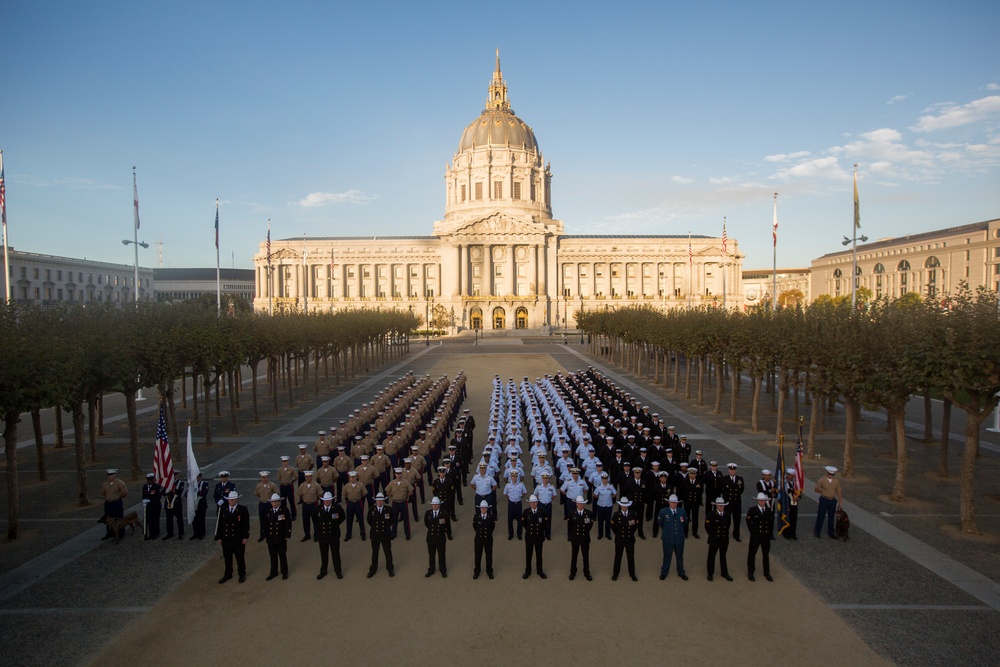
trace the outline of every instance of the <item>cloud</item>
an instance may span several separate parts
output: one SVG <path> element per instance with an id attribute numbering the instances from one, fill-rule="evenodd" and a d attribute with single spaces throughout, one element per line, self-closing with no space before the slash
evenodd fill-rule
<path id="1" fill-rule="evenodd" d="M 886 102 L 887 105 L 892 105 L 905 100 L 911 96 L 911 94 L 905 94 L 897 95 L 893 97 Z"/>
<path id="2" fill-rule="evenodd" d="M 764 157 L 764 160 L 770 162 L 784 162 L 810 156 L 812 152 L 808 151 L 799 151 L 794 153 L 769 155 Z"/>
<path id="3" fill-rule="evenodd" d="M 840 166 L 837 157 L 832 155 L 800 161 L 796 164 L 782 169 L 775 173 L 772 178 L 783 180 L 792 179 L 822 179 L 838 181 L 842 181 L 850 177 Z"/>
<path id="4" fill-rule="evenodd" d="M 305 208 L 309 208 L 346 203 L 353 204 L 367 204 L 377 199 L 377 195 L 367 195 L 361 191 L 352 189 L 341 193 L 319 192 L 314 192 L 309 194 L 304 198 L 292 204 Z"/>
<path id="5" fill-rule="evenodd" d="M 986 90 L 995 91 L 1000 91 L 1000 84 L 994 83 L 990 83 L 985 86 Z"/>
<path id="6" fill-rule="evenodd" d="M 987 119 L 1000 114 L 1000 96 L 993 95 L 976 100 L 964 105 L 959 105 L 952 103 L 946 103 L 934 108 L 932 112 L 919 118 L 916 124 L 909 128 L 915 132 L 928 132 L 967 125 Z"/>
<path id="7" fill-rule="evenodd" d="M 689 184 L 694 182 L 694 179 L 677 175 L 671 177 L 672 182 L 680 184 Z"/>
<path id="8" fill-rule="evenodd" d="M 734 177 L 727 176 L 723 177 L 709 177 L 709 183 L 716 185 L 726 185 L 734 183 L 736 180 Z"/>

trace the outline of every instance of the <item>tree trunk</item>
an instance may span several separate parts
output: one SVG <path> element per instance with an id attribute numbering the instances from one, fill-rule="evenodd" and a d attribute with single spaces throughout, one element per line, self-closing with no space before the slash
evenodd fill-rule
<path id="1" fill-rule="evenodd" d="M 963 453 L 963 461 L 960 476 L 960 531 L 965 534 L 979 534 L 975 516 L 974 489 L 974 473 L 976 457 L 979 444 L 979 435 L 981 420 L 975 412 L 966 408 L 967 420 L 965 432 L 965 445 Z M 974 401 L 978 404 L 978 400 Z"/>
<path id="2" fill-rule="evenodd" d="M 677 394 L 679 391 L 680 353 L 675 351 L 673 355 L 673 384 L 672 393 Z"/>
<path id="3" fill-rule="evenodd" d="M 321 358 L 321 352 L 319 348 L 314 351 L 314 370 L 313 374 L 314 378 L 314 396 L 318 398 L 320 389 L 319 386 L 320 377 L 319 370 Z M 327 385 L 328 383 L 328 375 L 327 377 Z"/>
<path id="4" fill-rule="evenodd" d="M 278 371 L 278 357 L 269 357 L 268 363 L 270 368 L 271 380 L 272 406 L 272 411 L 273 415 L 279 415 L 279 391 L 277 383 Z"/>
<path id="5" fill-rule="evenodd" d="M 724 371 L 723 364 L 716 360 L 715 366 L 716 382 L 716 394 L 713 414 L 721 414 L 724 389 Z"/>
<path id="6" fill-rule="evenodd" d="M 732 376 L 731 389 L 737 402 L 740 398 L 741 386 L 741 369 L 734 366 Z"/>
<path id="7" fill-rule="evenodd" d="M 792 384 L 793 412 L 793 421 L 798 424 L 800 416 L 799 376 L 797 372 L 793 372 L 792 377 L 793 379 Z"/>
<path id="8" fill-rule="evenodd" d="M 815 455 L 816 434 L 821 416 L 821 406 L 823 402 L 823 396 L 818 392 L 812 392 L 816 395 L 812 396 L 811 405 L 809 426 L 806 447 L 806 457 L 812 459 Z"/>
<path id="9" fill-rule="evenodd" d="M 97 405 L 97 414 L 98 436 L 102 436 L 105 435 L 105 431 L 103 403 L 103 394 L 98 396 Z"/>
<path id="10" fill-rule="evenodd" d="M 206 373 L 206 386 L 211 388 L 214 383 L 215 390 L 214 392 L 215 402 L 215 416 L 221 417 L 221 395 L 226 384 L 222 380 L 221 373 L 217 370 L 214 382 L 208 381 L 209 373 Z"/>
<path id="11" fill-rule="evenodd" d="M 89 505 L 87 475 L 85 456 L 85 419 L 83 401 L 76 401 L 72 407 L 72 416 L 74 435 L 75 460 L 77 472 L 78 498 L 78 505 L 82 507 Z"/>
<path id="12" fill-rule="evenodd" d="M 923 443 L 930 443 L 934 442 L 933 426 L 932 419 L 932 401 L 930 391 L 929 389 L 925 389 L 923 393 L 924 421 L 924 430 Z"/>
<path id="13" fill-rule="evenodd" d="M 853 468 L 854 464 L 853 457 L 853 447 L 855 443 L 855 439 L 850 435 L 856 431 L 855 413 L 851 406 L 852 399 L 845 397 L 845 436 L 843 469 L 843 477 L 852 477 L 854 473 Z"/>
<path id="14" fill-rule="evenodd" d="M 94 395 L 87 400 L 89 448 L 91 462 L 96 462 L 96 450 L 97 428 L 96 423 L 97 419 L 96 408 L 96 403 L 97 395 Z"/>
<path id="15" fill-rule="evenodd" d="M 129 447 L 131 471 L 131 475 L 130 479 L 134 481 L 140 479 L 141 468 L 139 462 L 138 446 L 139 442 L 139 433 L 136 404 L 136 392 L 127 388 L 123 393 L 125 398 L 130 440 Z"/>
<path id="16" fill-rule="evenodd" d="M 4 445 L 6 459 L 7 477 L 8 517 L 7 539 L 12 540 L 17 539 L 19 528 L 19 498 L 18 475 L 17 446 L 17 425 L 21 418 L 17 411 L 6 412 L 4 419 L 5 426 Z"/>
<path id="17" fill-rule="evenodd" d="M 691 379 L 693 368 L 691 362 L 691 358 L 686 354 L 684 355 L 685 365 L 685 379 L 684 398 L 690 400 L 692 396 L 691 387 Z"/>
<path id="18" fill-rule="evenodd" d="M 206 370 L 202 382 L 204 395 L 203 399 L 205 426 L 205 444 L 208 446 L 212 445 L 211 412 L 211 383 L 209 379 L 209 372 Z"/>
<path id="19" fill-rule="evenodd" d="M 187 402 L 186 381 L 187 375 L 186 371 L 182 371 L 180 380 L 181 382 L 181 405 L 182 409 L 187 409 Z"/>
<path id="20" fill-rule="evenodd" d="M 37 469 L 39 481 L 47 481 L 47 477 L 45 463 L 45 455 L 44 444 L 40 414 L 40 409 L 36 407 L 31 410 L 31 416 L 35 443 L 36 447 Z"/>
<path id="21" fill-rule="evenodd" d="M 731 387 L 730 414 L 730 421 L 737 421 L 738 407 L 738 392 L 736 391 L 739 381 L 738 373 L 735 366 L 730 366 L 731 379 L 730 383 Z"/>
<path id="22" fill-rule="evenodd" d="M 55 448 L 58 449 L 65 447 L 63 423 L 63 410 L 61 406 L 56 406 L 52 409 L 54 410 L 55 424 Z"/>
<path id="23" fill-rule="evenodd" d="M 776 414 L 776 442 L 785 434 L 784 423 L 784 413 L 788 386 L 786 369 L 782 367 L 778 371 L 778 390 Z M 781 474 L 778 470 L 776 474 Z"/>
<path id="24" fill-rule="evenodd" d="M 191 394 L 192 398 L 192 409 L 191 414 L 192 418 L 191 420 L 193 424 L 198 425 L 199 423 L 199 412 L 198 389 L 198 379 L 199 375 L 196 371 L 191 374 L 192 386 L 192 390 Z"/>
<path id="25" fill-rule="evenodd" d="M 942 415 L 941 428 L 939 472 L 940 476 L 945 478 L 949 477 L 949 472 L 948 453 L 950 441 L 950 426 L 952 407 L 952 401 L 947 398 L 943 398 L 943 411 Z"/>
<path id="26" fill-rule="evenodd" d="M 286 373 L 289 377 L 288 386 L 288 390 L 289 408 L 294 408 L 294 400 L 292 383 L 290 379 L 292 374 L 292 360 L 290 355 L 286 355 Z"/>
<path id="27" fill-rule="evenodd" d="M 237 414 L 237 407 L 235 386 L 235 372 L 224 373 L 230 386 L 229 389 L 229 399 L 231 419 L 231 431 L 234 435 L 239 433 Z"/>
<path id="28" fill-rule="evenodd" d="M 907 455 L 905 437 L 905 401 L 901 406 L 893 410 L 893 419 L 895 424 L 896 438 L 896 464 L 895 477 L 890 497 L 893 501 L 900 502 L 905 499 L 905 487 L 907 463 Z"/>
<path id="29" fill-rule="evenodd" d="M 700 406 L 704 405 L 704 380 L 705 376 L 704 359 L 704 355 L 698 355 L 697 368 L 698 381 L 697 384 L 697 400 L 696 405 Z"/>
<path id="30" fill-rule="evenodd" d="M 759 432 L 759 407 L 762 390 L 763 374 L 753 376 L 752 408 L 751 415 L 751 430 L 754 432 Z"/>
<path id="31" fill-rule="evenodd" d="M 165 399 L 172 441 L 176 443 L 180 443 L 179 432 L 177 422 L 174 383 L 175 382 L 171 381 L 166 384 L 164 389 L 161 393 Z"/>
<path id="32" fill-rule="evenodd" d="M 254 360 L 250 363 L 251 375 L 252 405 L 254 424 L 258 424 L 260 421 L 259 417 L 258 396 L 258 388 L 257 371 L 259 363 L 259 360 Z"/>

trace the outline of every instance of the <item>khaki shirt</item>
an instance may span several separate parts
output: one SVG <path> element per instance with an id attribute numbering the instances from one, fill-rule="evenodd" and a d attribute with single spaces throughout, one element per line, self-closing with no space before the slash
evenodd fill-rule
<path id="1" fill-rule="evenodd" d="M 394 502 L 405 502 L 413 492 L 414 488 L 406 479 L 392 480 L 387 486 L 386 491 L 387 498 Z"/>
<path id="2" fill-rule="evenodd" d="M 412 467 L 408 469 L 404 468 L 402 475 L 402 478 L 408 482 L 414 487 L 422 481 L 422 473 L 414 468 Z"/>
<path id="3" fill-rule="evenodd" d="M 331 447 L 331 443 L 325 439 L 327 438 L 321 437 L 316 442 L 313 448 L 317 456 L 317 461 L 322 456 L 329 454 Z"/>
<path id="4" fill-rule="evenodd" d="M 317 502 L 322 492 L 322 490 L 319 485 L 314 482 L 306 481 L 299 485 L 297 492 L 297 498 L 304 504 L 313 504 Z"/>
<path id="5" fill-rule="evenodd" d="M 312 470 L 314 469 L 315 463 L 311 456 L 306 453 L 303 453 L 298 455 L 295 461 L 295 466 L 299 471 Z"/>
<path id="6" fill-rule="evenodd" d="M 320 467 L 315 474 L 316 481 L 322 486 L 331 486 L 336 481 L 338 474 L 336 470 L 332 467 Z"/>
<path id="7" fill-rule="evenodd" d="M 362 500 L 366 494 L 366 489 L 362 484 L 358 483 L 353 484 L 349 483 L 343 486 L 342 493 L 344 499 L 350 501 L 356 502 Z"/>
<path id="8" fill-rule="evenodd" d="M 261 481 L 255 486 L 254 494 L 260 502 L 270 502 L 271 495 L 278 493 L 277 487 L 273 482 L 267 481 L 268 482 Z"/>
<path id="9" fill-rule="evenodd" d="M 126 485 L 122 480 L 116 478 L 112 481 L 105 481 L 102 485 L 100 493 L 103 499 L 110 502 L 120 500 L 129 493 Z"/>
<path id="10" fill-rule="evenodd" d="M 842 492 L 839 479 L 835 478 L 822 477 L 815 485 L 815 492 L 821 494 L 824 498 L 831 499 L 836 499 L 839 501 Z"/>
<path id="11" fill-rule="evenodd" d="M 341 474 L 347 474 L 353 467 L 353 461 L 345 455 L 342 454 L 337 456 L 330 464 Z"/>
<path id="12" fill-rule="evenodd" d="M 368 485 L 372 483 L 374 479 L 378 476 L 378 472 L 370 465 L 362 465 L 355 469 L 358 474 L 358 481 L 364 485 Z"/>
<path id="13" fill-rule="evenodd" d="M 279 468 L 277 474 L 280 485 L 292 485 L 297 479 L 297 474 L 295 470 L 289 466 L 284 466 Z"/>
<path id="14" fill-rule="evenodd" d="M 388 457 L 384 453 L 380 453 L 370 458 L 369 465 L 375 467 L 379 473 L 385 472 L 389 468 L 391 463 Z"/>

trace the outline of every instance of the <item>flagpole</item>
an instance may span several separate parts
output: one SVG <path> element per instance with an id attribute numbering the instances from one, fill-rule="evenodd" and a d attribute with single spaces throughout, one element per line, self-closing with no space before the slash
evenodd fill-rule
<path id="1" fill-rule="evenodd" d="M 857 233 L 860 225 L 859 204 L 857 182 L 857 171 L 858 163 L 854 163 L 854 223 L 852 226 L 852 251 L 851 302 L 852 312 L 856 309 L 857 275 L 857 254 L 856 250 L 857 240 Z"/>
<path id="2" fill-rule="evenodd" d="M 724 216 L 723 236 L 722 255 L 722 297 L 723 295 L 722 304 L 723 310 L 726 310 L 726 269 L 727 263 L 726 244 L 727 240 L 726 231 L 726 216 Z"/>
<path id="3" fill-rule="evenodd" d="M 268 309 L 269 315 L 273 315 L 272 272 L 271 245 L 271 240 L 270 235 L 271 229 L 271 222 L 269 217 L 268 219 L 267 246 L 267 277 L 268 299 Z"/>
<path id="4" fill-rule="evenodd" d="M 777 282 L 776 278 L 777 274 L 776 269 L 776 254 L 777 232 L 777 218 L 776 205 L 778 193 L 774 193 L 773 237 L 773 264 L 772 287 L 772 291 L 771 308 L 772 312 L 776 312 L 777 306 Z"/>
<path id="5" fill-rule="evenodd" d="M 691 242 L 691 233 L 689 229 L 689 279 L 688 302 L 688 309 L 690 310 L 692 306 L 693 290 L 693 258 Z"/>
<path id="6" fill-rule="evenodd" d="M 308 251 L 306 245 L 306 240 L 305 233 L 303 233 L 303 264 L 302 268 L 303 298 L 303 312 L 308 315 L 308 297 L 309 281 L 307 273 L 308 266 L 307 263 Z"/>
<path id="7" fill-rule="evenodd" d="M 133 165 L 134 206 L 134 223 L 133 227 L 134 235 L 133 243 L 134 251 L 134 281 L 133 285 L 134 291 L 134 300 L 138 305 L 139 294 L 138 285 L 139 287 L 138 266 L 138 230 L 139 226 L 138 205 L 137 192 L 136 171 L 136 167 Z"/>
<path id="8" fill-rule="evenodd" d="M 216 242 L 217 278 L 217 316 L 221 316 L 221 279 L 219 247 L 220 247 L 219 236 L 219 201 L 216 197 L 216 223 L 215 227 L 216 235 Z"/>
<path id="9" fill-rule="evenodd" d="M 2 219 L 2 228 L 4 260 L 5 290 L 5 303 L 11 303 L 11 278 L 9 258 L 8 236 L 6 212 L 5 182 L 3 164 L 3 151 L 0 149 L 0 219 Z"/>

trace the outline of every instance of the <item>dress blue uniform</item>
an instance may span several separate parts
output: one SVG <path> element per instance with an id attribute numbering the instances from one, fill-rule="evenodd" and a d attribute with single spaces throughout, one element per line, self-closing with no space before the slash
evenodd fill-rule
<path id="1" fill-rule="evenodd" d="M 672 557 L 676 554 L 677 572 L 682 579 L 687 579 L 685 572 L 683 560 L 684 545 L 687 529 L 688 518 L 686 512 L 683 508 L 677 507 L 675 502 L 675 507 L 666 507 L 660 510 L 657 521 L 662 532 L 663 560 L 660 572 L 660 578 L 664 579 L 669 573 Z"/>

